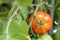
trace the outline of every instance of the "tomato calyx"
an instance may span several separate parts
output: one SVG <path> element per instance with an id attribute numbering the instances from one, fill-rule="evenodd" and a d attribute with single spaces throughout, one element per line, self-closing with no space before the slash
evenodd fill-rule
<path id="1" fill-rule="evenodd" d="M 37 21 L 37 26 L 41 28 L 42 28 L 42 27 L 44 24 L 45 23 L 41 20 L 39 21 Z"/>

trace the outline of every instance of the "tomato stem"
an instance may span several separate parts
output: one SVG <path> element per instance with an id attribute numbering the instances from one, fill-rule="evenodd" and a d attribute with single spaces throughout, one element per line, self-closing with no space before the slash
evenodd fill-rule
<path id="1" fill-rule="evenodd" d="M 34 15 L 36 18 L 39 23 L 38 17 L 37 19 L 36 13 L 39 7 L 45 3 L 46 2 L 43 2 L 38 5 L 37 6 L 35 10 Z"/>
<path id="2" fill-rule="evenodd" d="M 41 2 L 43 3 L 38 4 L 35 10 L 34 14 L 36 17 L 36 13 L 39 7 L 45 3 L 46 2 Z"/>
<path id="3" fill-rule="evenodd" d="M 30 23 L 29 24 L 29 28 L 31 26 L 34 19 L 34 17 L 33 15 Z"/>
<path id="4" fill-rule="evenodd" d="M 31 32 L 34 37 L 36 37 L 35 33 L 33 31 L 31 26 Z"/>
<path id="5" fill-rule="evenodd" d="M 38 23 L 41 25 L 45 24 L 41 21 Z"/>
<path id="6" fill-rule="evenodd" d="M 37 22 L 37 26 L 41 28 L 44 24 L 45 23 L 40 20 L 40 22 Z"/>

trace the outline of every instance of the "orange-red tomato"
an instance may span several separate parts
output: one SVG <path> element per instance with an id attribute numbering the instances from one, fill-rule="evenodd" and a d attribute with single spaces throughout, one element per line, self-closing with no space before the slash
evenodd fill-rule
<path id="1" fill-rule="evenodd" d="M 41 11 L 36 12 L 36 17 L 34 17 L 33 21 L 32 21 L 32 28 L 34 32 L 38 34 L 42 34 L 48 32 L 51 28 L 52 27 L 52 20 L 49 14 L 45 12 L 41 12 Z M 32 15 L 29 20 L 30 20 L 30 23 L 32 19 Z M 37 17 L 37 18 L 36 18 Z"/>

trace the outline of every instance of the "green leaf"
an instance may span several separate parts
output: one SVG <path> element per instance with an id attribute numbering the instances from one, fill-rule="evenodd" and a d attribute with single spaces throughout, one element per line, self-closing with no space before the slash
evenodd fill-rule
<path id="1" fill-rule="evenodd" d="M 57 32 L 53 35 L 52 36 L 54 40 L 60 40 L 60 28 L 57 28 Z"/>
<path id="2" fill-rule="evenodd" d="M 54 25 L 54 28 L 57 29 L 57 32 L 53 35 L 52 36 L 54 40 L 60 40 L 60 8 L 59 8 L 57 9 L 56 10 L 54 16 L 54 22 L 55 20 L 57 24 Z"/>
<path id="3" fill-rule="evenodd" d="M 28 6 L 32 4 L 32 0 L 15 0 L 18 5 L 24 6 Z"/>
<path id="4" fill-rule="evenodd" d="M 4 26 L 6 21 L 6 17 L 0 17 L 0 35 L 4 34 L 3 33 Z"/>
<path id="5" fill-rule="evenodd" d="M 23 34 L 17 34 L 13 36 L 10 37 L 14 38 L 14 40 L 18 39 L 19 40 L 28 40 L 29 38 Z"/>
<path id="6" fill-rule="evenodd" d="M 20 15 L 22 15 L 25 20 L 26 20 L 26 19 L 28 16 L 29 11 L 27 7 L 20 6 Z"/>
<path id="7" fill-rule="evenodd" d="M 12 21 L 8 29 L 8 33 L 7 34 L 5 29 L 3 29 L 4 33 L 1 35 L 0 36 L 0 40 L 29 40 L 28 36 L 27 38 L 28 34 L 29 28 L 26 22 L 24 20 L 23 21 L 21 17 L 16 16 Z"/>
<path id="8" fill-rule="evenodd" d="M 17 34 L 13 36 L 9 35 L 8 36 L 8 37 L 4 35 L 2 36 L 0 36 L 0 40 L 28 40 L 30 39 L 26 36 L 22 34 Z"/>
<path id="9" fill-rule="evenodd" d="M 0 17 L 5 16 L 9 15 L 8 14 L 8 11 L 4 12 L 2 12 L 0 13 Z"/>
<path id="10" fill-rule="evenodd" d="M 9 4 L 13 3 L 14 0 L 2 0 L 4 4 L 5 3 Z"/>
<path id="11" fill-rule="evenodd" d="M 60 8 L 58 8 L 55 13 L 54 16 L 54 21 L 56 21 L 59 25 L 60 23 Z"/>
<path id="12" fill-rule="evenodd" d="M 14 19 L 11 24 L 10 27 L 9 32 L 14 34 L 18 33 L 22 33 L 23 34 L 28 35 L 28 32 L 29 28 L 26 22 L 22 20 L 21 21 L 21 17 L 18 21 L 18 19 Z"/>
<path id="13" fill-rule="evenodd" d="M 4 1 L 0 0 L 0 5 L 3 3 L 3 2 Z"/>

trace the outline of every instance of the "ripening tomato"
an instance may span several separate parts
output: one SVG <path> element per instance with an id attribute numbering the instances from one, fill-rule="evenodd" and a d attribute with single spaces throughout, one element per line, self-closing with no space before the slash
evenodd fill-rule
<path id="1" fill-rule="evenodd" d="M 51 29 L 52 25 L 52 20 L 49 14 L 45 12 L 38 11 L 37 13 L 36 11 L 36 18 L 35 16 L 32 22 L 32 28 L 34 32 L 38 34 L 42 34 L 47 32 Z M 32 17 L 32 15 L 29 20 L 31 23 Z"/>

